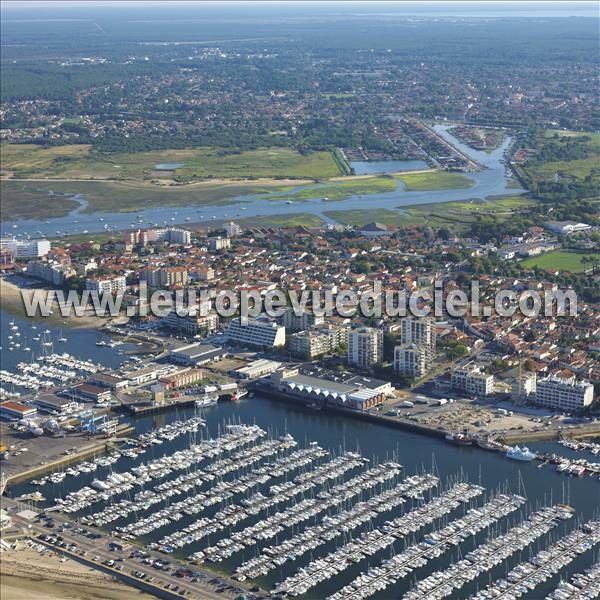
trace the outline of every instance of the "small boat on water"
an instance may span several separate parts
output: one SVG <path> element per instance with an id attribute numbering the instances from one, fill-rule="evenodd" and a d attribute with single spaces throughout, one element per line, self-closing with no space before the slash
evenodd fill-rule
<path id="1" fill-rule="evenodd" d="M 218 395 L 206 395 L 202 397 L 195 400 L 195 406 L 203 408 L 217 405 L 218 401 Z"/>
<path id="2" fill-rule="evenodd" d="M 238 401 L 242 398 L 248 395 L 248 391 L 243 389 L 237 391 L 232 394 L 231 399 L 234 403 Z"/>
<path id="3" fill-rule="evenodd" d="M 506 453 L 506 457 L 510 459 L 515 460 L 527 462 L 534 460 L 536 458 L 536 454 L 532 452 L 525 446 L 521 447 L 517 446 L 509 447 Z"/>
<path id="4" fill-rule="evenodd" d="M 450 443 L 461 446 L 471 446 L 473 443 L 473 439 L 465 434 L 460 433 L 458 434 L 446 434 L 445 439 Z"/>

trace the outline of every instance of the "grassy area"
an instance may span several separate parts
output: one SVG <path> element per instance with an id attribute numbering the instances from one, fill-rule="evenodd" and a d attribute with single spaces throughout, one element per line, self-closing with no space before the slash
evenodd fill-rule
<path id="1" fill-rule="evenodd" d="M 21 182 L 14 180 L 3 180 L 0 184 L 2 200 L 0 204 L 0 220 L 25 219 L 44 219 L 65 216 L 79 204 L 70 198 L 51 194 L 83 194 L 88 204 L 86 212 L 136 212 L 147 208 L 189 205 L 199 206 L 231 203 L 235 197 L 245 194 L 263 194 L 278 188 L 276 183 L 243 182 L 220 185 L 216 183 L 201 183 L 177 186 L 159 186 L 146 182 L 86 181 Z"/>
<path id="2" fill-rule="evenodd" d="M 325 215 L 345 225 L 354 226 L 359 226 L 375 221 L 388 225 L 395 225 L 399 227 L 406 227 L 412 225 L 430 225 L 434 227 L 446 227 L 463 232 L 474 219 L 476 214 L 494 214 L 501 218 L 505 215 L 508 219 L 512 213 L 534 205 L 535 201 L 517 196 L 506 197 L 492 198 L 485 200 L 470 200 L 441 203 L 435 203 L 398 207 L 398 210 L 382 209 L 363 209 L 339 211 L 327 211 Z"/>
<path id="3" fill-rule="evenodd" d="M 92 179 L 140 180 L 160 176 L 174 177 L 182 181 L 212 178 L 234 179 L 251 178 L 322 178 L 338 176 L 341 172 L 331 152 L 315 152 L 303 154 L 288 148 L 266 148 L 236 153 L 210 148 L 205 148 L 114 154 L 96 152 L 88 145 L 73 145 L 48 147 L 32 144 L 23 145 L 4 143 L 1 147 L 2 173 L 22 178 Z M 156 164 L 183 164 L 171 174 L 155 171 Z"/>
<path id="4" fill-rule="evenodd" d="M 309 213 L 298 213 L 296 214 L 278 215 L 258 216 L 241 219 L 236 219 L 236 222 L 245 227 L 305 227 L 310 228 L 323 226 L 324 221 L 319 217 Z"/>
<path id="5" fill-rule="evenodd" d="M 525 268 L 533 268 L 537 267 L 545 270 L 554 271 L 582 272 L 587 269 L 591 268 L 591 265 L 584 262 L 583 259 L 594 259 L 600 262 L 600 254 L 589 253 L 570 251 L 556 250 L 538 256 L 525 259 L 520 264 Z"/>
<path id="6" fill-rule="evenodd" d="M 408 173 L 399 177 L 403 182 L 407 191 L 422 191 L 448 189 L 459 189 L 472 187 L 475 183 L 473 180 L 461 174 L 442 171 L 432 171 L 421 173 Z"/>
<path id="7" fill-rule="evenodd" d="M 322 198 L 328 201 L 338 201 L 343 200 L 355 195 L 367 195 L 394 191 L 397 186 L 396 180 L 390 177 L 385 177 L 381 176 L 332 182 L 319 185 L 312 185 L 294 192 L 287 193 L 284 195 L 271 196 L 266 199 L 275 200 L 285 200 L 298 201 Z M 288 186 L 285 191 L 294 189 L 294 188 Z"/>
<path id="8" fill-rule="evenodd" d="M 530 175 L 538 179 L 543 180 L 554 179 L 555 175 L 566 177 L 572 177 L 582 179 L 586 177 L 594 172 L 598 173 L 600 169 L 598 156 L 591 157 L 577 160 L 548 162 L 539 165 L 527 167 L 527 170 Z"/>
<path id="9" fill-rule="evenodd" d="M 591 132 L 579 131 L 565 130 L 549 129 L 544 132 L 544 136 L 546 139 L 551 138 L 557 136 L 560 138 L 588 137 L 592 138 L 590 144 L 600 151 L 600 132 Z"/>

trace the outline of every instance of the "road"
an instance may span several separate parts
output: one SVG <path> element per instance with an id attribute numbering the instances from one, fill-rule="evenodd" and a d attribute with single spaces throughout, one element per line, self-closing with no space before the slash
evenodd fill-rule
<path id="1" fill-rule="evenodd" d="M 203 600 L 212 599 L 235 598 L 244 593 L 249 600 L 269 597 L 264 593 L 250 594 L 236 582 L 226 578 L 199 571 L 196 567 L 163 554 L 132 546 L 121 551 L 109 550 L 110 542 L 123 545 L 122 541 L 112 537 L 101 530 L 91 527 L 81 527 L 60 513 L 51 513 L 50 519 L 55 524 L 49 527 L 42 515 L 41 520 L 18 517 L 15 512 L 32 509 L 14 500 L 2 497 L 2 507 L 10 512 L 14 525 L 28 530 L 31 536 L 57 551 L 118 578 L 147 592 L 162 598 L 183 598 Z M 180 569 L 190 571 L 194 575 L 178 577 L 175 573 Z M 151 564 L 158 560 L 162 563 L 168 563 L 168 567 L 159 568 Z M 113 560 L 114 567 L 102 563 Z M 41 536 L 49 536 L 53 539 L 44 541 Z"/>

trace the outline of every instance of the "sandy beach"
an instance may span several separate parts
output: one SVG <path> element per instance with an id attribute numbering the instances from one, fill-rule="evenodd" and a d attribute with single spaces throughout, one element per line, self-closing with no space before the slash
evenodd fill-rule
<path id="1" fill-rule="evenodd" d="M 49 551 L 41 554 L 31 548 L 23 550 L 2 552 L 0 556 L 0 597 L 4 600 L 30 600 L 34 598 L 42 600 L 99 600 L 149 600 L 154 597 L 127 585 L 103 573 L 86 567 L 72 560 L 60 561 L 59 557 Z"/>
<path id="2" fill-rule="evenodd" d="M 114 324 L 118 322 L 126 321 L 126 317 L 111 319 L 107 317 L 98 317 L 88 311 L 84 316 L 78 317 L 73 313 L 71 316 L 65 317 L 61 314 L 57 303 L 55 302 L 53 308 L 53 314 L 46 317 L 36 317 L 31 319 L 38 322 L 45 321 L 51 324 L 61 324 L 69 328 L 85 328 L 96 329 L 108 324 L 109 320 Z M 29 318 L 26 314 L 22 296 L 22 290 L 26 293 L 33 292 L 34 287 L 22 288 L 3 278 L 0 281 L 0 307 L 8 313 L 20 318 Z"/>

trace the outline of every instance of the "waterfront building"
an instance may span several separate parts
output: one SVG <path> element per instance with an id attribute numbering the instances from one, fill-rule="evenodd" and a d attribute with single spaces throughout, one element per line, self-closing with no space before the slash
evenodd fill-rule
<path id="1" fill-rule="evenodd" d="M 386 395 L 392 391 L 391 383 L 387 382 L 359 377 L 339 378 L 330 378 L 313 374 L 311 375 L 301 372 L 300 368 L 294 368 L 282 367 L 273 373 L 270 380 L 273 390 L 295 400 L 318 406 L 324 405 L 360 411 L 365 411 L 381 404 L 385 401 Z"/>
<path id="2" fill-rule="evenodd" d="M 524 373 L 513 382 L 511 390 L 511 400 L 515 403 L 520 404 L 535 400 L 537 378 L 535 373 Z"/>
<path id="3" fill-rule="evenodd" d="M 536 405 L 548 407 L 557 410 L 568 412 L 580 412 L 591 405 L 594 399 L 594 389 L 593 384 L 585 380 L 579 380 L 574 376 L 567 376 L 552 375 L 538 380 L 535 398 Z"/>
<path id="4" fill-rule="evenodd" d="M 61 264 L 56 262 L 34 261 L 29 261 L 26 270 L 26 274 L 57 286 L 61 286 L 65 284 L 67 280 L 75 276 L 77 272 L 69 265 Z"/>
<path id="5" fill-rule="evenodd" d="M 126 285 L 126 278 L 123 276 L 103 277 L 91 278 L 86 279 L 86 289 L 97 292 L 101 295 L 107 293 L 113 295 L 121 294 L 125 291 Z"/>
<path id="6" fill-rule="evenodd" d="M 166 376 L 158 378 L 158 381 L 165 389 L 170 390 L 194 384 L 200 381 L 203 376 L 203 372 L 201 369 L 193 368 L 184 368 Z"/>
<path id="7" fill-rule="evenodd" d="M 357 366 L 366 370 L 375 364 L 381 362 L 383 355 L 383 331 L 374 328 L 360 327 L 349 332 L 348 337 L 348 351 L 347 356 L 349 364 Z"/>
<path id="8" fill-rule="evenodd" d="M 265 317 L 259 317 L 255 319 L 248 318 L 245 323 L 238 318 L 233 318 L 225 333 L 225 337 L 228 343 L 266 348 L 271 347 L 280 347 L 285 345 L 285 327 L 274 322 Z"/>
<path id="9" fill-rule="evenodd" d="M 80 383 L 69 390 L 69 392 L 76 396 L 85 400 L 97 402 L 106 402 L 111 399 L 112 393 L 110 389 L 109 389 L 88 383 Z"/>
<path id="10" fill-rule="evenodd" d="M 160 364 L 150 363 L 145 366 L 134 371 L 127 371 L 123 372 L 123 376 L 128 380 L 130 385 L 142 385 L 158 379 L 159 378 L 175 371 L 177 369 L 173 365 L 167 364 Z"/>
<path id="11" fill-rule="evenodd" d="M 222 359 L 227 353 L 221 348 L 208 344 L 195 343 L 193 344 L 187 344 L 171 350 L 169 356 L 172 361 L 178 364 L 184 365 L 195 366 L 201 365 L 212 361 Z"/>
<path id="12" fill-rule="evenodd" d="M 179 228 L 167 228 L 167 229 L 156 230 L 156 240 L 166 242 L 170 244 L 174 244 L 186 246 L 191 244 L 191 233 L 187 230 Z"/>
<path id="13" fill-rule="evenodd" d="M 265 359 L 260 359 L 250 363 L 244 367 L 238 369 L 233 372 L 235 376 L 242 379 L 255 379 L 269 375 L 277 370 L 281 366 L 281 362 Z"/>
<path id="14" fill-rule="evenodd" d="M 193 336 L 203 333 L 209 333 L 217 330 L 219 323 L 219 317 L 217 313 L 210 312 L 204 316 L 200 316 L 202 311 L 198 310 L 196 315 L 179 315 L 175 310 L 161 320 L 161 326 L 168 328 L 182 334 Z"/>
<path id="15" fill-rule="evenodd" d="M 33 401 L 33 402 L 40 410 L 57 415 L 66 415 L 74 413 L 82 409 L 84 405 L 69 397 L 60 397 L 51 393 L 37 395 Z"/>
<path id="16" fill-rule="evenodd" d="M 6 250 L 13 253 L 18 258 L 37 258 L 47 256 L 51 248 L 51 242 L 45 239 L 25 240 L 19 240 L 15 238 L 11 238 L 7 237 L 0 240 L 0 250 Z"/>
<path id="17" fill-rule="evenodd" d="M 403 344 L 394 348 L 394 369 L 397 373 L 411 377 L 423 377 L 432 366 L 432 355 L 427 347 L 414 344 Z"/>
<path id="18" fill-rule="evenodd" d="M 282 322 L 286 329 L 286 332 L 294 332 L 305 331 L 312 327 L 324 324 L 324 315 L 316 315 L 310 310 L 305 310 L 300 314 L 296 314 L 292 308 L 287 309 L 282 316 Z"/>
<path id="19" fill-rule="evenodd" d="M 94 385 L 108 388 L 115 391 L 122 391 L 128 388 L 129 383 L 130 382 L 122 377 L 105 372 L 96 373 L 87 378 L 87 382 Z"/>
<path id="20" fill-rule="evenodd" d="M 33 416 L 37 413 L 37 408 L 12 400 L 7 400 L 0 403 L 0 416 L 10 419 L 21 419 Z"/>
<path id="21" fill-rule="evenodd" d="M 454 370 L 451 377 L 451 382 L 452 388 L 473 396 L 486 396 L 495 392 L 494 379 L 493 375 L 485 373 L 481 368 L 473 365 L 465 365 Z"/>

